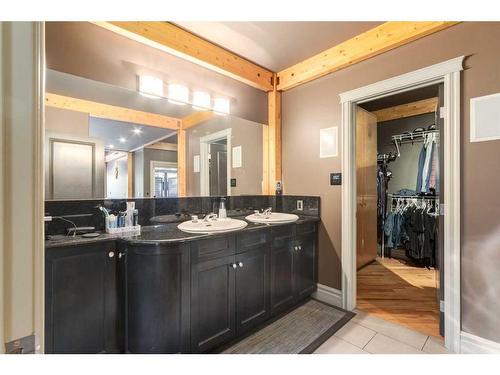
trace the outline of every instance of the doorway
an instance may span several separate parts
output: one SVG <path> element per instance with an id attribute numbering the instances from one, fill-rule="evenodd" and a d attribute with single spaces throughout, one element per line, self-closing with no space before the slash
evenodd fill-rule
<path id="1" fill-rule="evenodd" d="M 436 338 L 444 336 L 443 317 L 439 310 L 443 300 L 440 285 L 442 254 L 442 236 L 440 232 L 439 195 L 442 190 L 440 175 L 444 172 L 440 164 L 440 143 L 443 122 L 438 110 L 443 107 L 443 83 L 411 90 L 359 104 L 356 108 L 357 248 L 356 254 L 357 282 L 357 309 Z"/>
<path id="2" fill-rule="evenodd" d="M 355 309 L 357 297 L 356 240 L 357 225 L 356 152 L 355 106 L 376 99 L 422 87 L 443 83 L 444 108 L 442 153 L 445 172 L 442 177 L 444 189 L 441 193 L 440 211 L 443 216 L 444 247 L 443 266 L 446 271 L 441 287 L 444 292 L 444 319 L 445 345 L 450 351 L 459 352 L 460 348 L 460 73 L 463 69 L 464 55 L 450 60 L 340 94 L 342 113 L 342 255 L 342 306 L 349 310 Z"/>
<path id="3" fill-rule="evenodd" d="M 231 149 L 231 128 L 210 134 L 200 138 L 200 184 L 202 196 L 226 196 L 230 195 L 231 187 L 230 183 L 231 179 L 231 153 L 227 151 Z"/>
<path id="4" fill-rule="evenodd" d="M 150 173 L 151 179 L 150 184 L 151 196 L 157 198 L 178 197 L 178 172 L 177 163 L 158 161 L 150 161 Z"/>

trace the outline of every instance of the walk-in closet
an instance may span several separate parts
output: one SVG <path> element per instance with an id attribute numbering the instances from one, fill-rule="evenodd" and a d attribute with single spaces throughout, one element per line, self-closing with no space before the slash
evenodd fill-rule
<path id="1" fill-rule="evenodd" d="M 440 195 L 442 188 L 440 177 L 443 168 L 441 155 L 442 123 L 439 109 L 442 105 L 442 86 L 434 85 L 405 92 L 364 103 L 356 108 L 357 221 L 357 308 L 439 338 L 443 332 L 440 326 L 440 270 L 442 246 L 439 223 Z"/>

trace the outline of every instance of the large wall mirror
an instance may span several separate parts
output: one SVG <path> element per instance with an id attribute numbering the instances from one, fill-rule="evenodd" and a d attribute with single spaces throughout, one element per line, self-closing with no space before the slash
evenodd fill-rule
<path id="1" fill-rule="evenodd" d="M 132 198 L 261 194 L 263 173 L 263 132 L 267 126 L 228 114 L 228 102 L 215 103 L 220 107 L 207 109 L 203 104 L 208 99 L 201 94 L 189 93 L 190 98 L 197 96 L 200 103 L 197 107 L 180 99 L 174 100 L 128 89 L 48 69 L 46 76 L 45 165 L 45 191 L 47 200 L 74 199 L 109 199 Z M 154 80 L 149 82 L 152 91 L 155 84 Z M 186 94 L 179 92 L 179 98 Z"/>

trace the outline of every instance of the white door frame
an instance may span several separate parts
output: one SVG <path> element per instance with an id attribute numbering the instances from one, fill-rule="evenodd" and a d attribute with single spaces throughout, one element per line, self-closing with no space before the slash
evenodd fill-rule
<path id="1" fill-rule="evenodd" d="M 209 149 L 208 144 L 215 141 L 226 139 L 227 149 L 227 195 L 231 196 L 231 170 L 232 164 L 231 160 L 232 154 L 231 139 L 232 129 L 228 128 L 202 137 L 200 137 L 200 196 L 210 196 L 209 179 L 209 168 L 208 151 Z"/>
<path id="2" fill-rule="evenodd" d="M 444 140 L 443 144 L 444 158 L 444 189 L 443 193 L 445 205 L 440 208 L 444 213 L 444 284 L 445 346 L 452 351 L 460 353 L 460 331 L 461 327 L 460 304 L 460 72 L 463 68 L 464 55 L 456 58 L 340 94 L 342 113 L 342 170 L 343 174 L 342 195 L 342 241 L 342 304 L 345 309 L 352 310 L 356 307 L 356 183 L 355 116 L 354 109 L 356 104 L 416 88 L 444 82 Z"/>
<path id="3" fill-rule="evenodd" d="M 169 168 L 176 169 L 178 172 L 178 163 L 176 162 L 170 162 L 151 160 L 150 163 L 150 197 L 154 197 L 155 195 L 155 179 L 154 172 L 155 168 L 163 168 L 167 169 Z"/>

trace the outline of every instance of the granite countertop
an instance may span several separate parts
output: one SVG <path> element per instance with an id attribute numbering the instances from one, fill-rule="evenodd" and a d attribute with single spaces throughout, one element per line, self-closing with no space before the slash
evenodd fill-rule
<path id="1" fill-rule="evenodd" d="M 119 240 L 134 244 L 147 244 L 156 245 L 164 243 L 179 242 L 189 241 L 215 235 L 213 234 L 194 234 L 183 232 L 176 227 L 180 222 L 161 224 L 163 225 L 142 226 L 140 234 L 130 233 L 113 234 L 101 233 L 100 236 L 92 238 L 85 238 L 80 235 L 75 236 L 55 235 L 45 241 L 45 248 L 53 248 L 107 241 L 114 241 Z M 252 223 L 247 221 L 248 225 L 244 228 L 234 231 L 235 233 L 242 232 L 264 227 L 271 226 L 295 224 L 301 224 L 309 222 L 316 222 L 320 221 L 320 217 L 299 215 L 299 220 L 294 223 L 280 224 L 262 224 Z M 233 217 L 236 219 L 244 220 L 244 217 Z"/>

